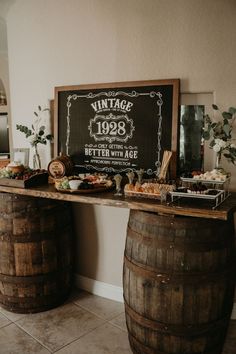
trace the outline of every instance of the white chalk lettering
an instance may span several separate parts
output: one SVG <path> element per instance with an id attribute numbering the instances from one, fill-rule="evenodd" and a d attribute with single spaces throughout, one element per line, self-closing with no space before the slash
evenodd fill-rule
<path id="1" fill-rule="evenodd" d="M 138 151 L 136 151 L 130 150 L 130 151 L 129 150 L 125 151 L 124 159 L 125 158 L 137 159 L 138 155 Z"/>
<path id="2" fill-rule="evenodd" d="M 107 157 L 111 156 L 109 155 L 109 151 L 110 150 L 106 149 L 90 148 L 85 148 L 85 156 L 102 157 Z"/>
<path id="3" fill-rule="evenodd" d="M 104 99 L 93 102 L 91 105 L 95 112 L 103 110 L 112 109 L 114 109 L 128 112 L 131 111 L 131 107 L 133 106 L 133 103 L 129 101 L 125 100 L 121 100 L 118 98 L 106 98 L 108 99 Z"/>
<path id="4" fill-rule="evenodd" d="M 123 151 L 112 151 L 110 152 L 112 157 L 123 157 Z"/>

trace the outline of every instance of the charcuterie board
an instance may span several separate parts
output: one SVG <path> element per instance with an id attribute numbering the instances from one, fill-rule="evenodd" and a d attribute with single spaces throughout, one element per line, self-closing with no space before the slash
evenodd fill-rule
<path id="1" fill-rule="evenodd" d="M 56 187 L 57 191 L 64 193 L 79 194 L 90 194 L 104 192 L 109 191 L 115 188 L 113 184 L 110 186 L 103 186 L 91 188 L 85 189 L 72 189 L 68 188 L 64 189 L 65 188 Z"/>

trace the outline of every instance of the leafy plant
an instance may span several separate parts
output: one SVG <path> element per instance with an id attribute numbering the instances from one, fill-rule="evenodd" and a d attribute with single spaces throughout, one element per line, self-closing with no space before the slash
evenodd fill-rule
<path id="1" fill-rule="evenodd" d="M 209 147 L 219 154 L 220 158 L 222 155 L 230 162 L 236 165 L 236 146 L 233 142 L 232 134 L 234 121 L 236 117 L 236 108 L 231 107 L 226 111 L 221 112 L 217 105 L 213 104 L 212 107 L 215 111 L 219 111 L 221 114 L 221 119 L 216 121 L 213 120 L 208 114 L 204 116 L 205 122 L 205 126 L 203 134 L 203 138 L 210 141 Z"/>
<path id="2" fill-rule="evenodd" d="M 43 112 L 49 111 L 49 109 L 47 108 L 42 109 L 41 106 L 38 106 L 38 110 L 34 112 L 35 117 L 36 117 L 34 122 L 31 126 L 31 128 L 30 128 L 26 126 L 17 124 L 16 129 L 25 134 L 26 138 L 30 138 L 31 136 L 30 142 L 31 146 L 37 147 L 37 144 L 42 144 L 46 145 L 48 141 L 52 141 L 53 139 L 53 135 L 51 134 L 46 134 L 46 129 L 45 125 L 42 125 L 42 120 L 43 120 L 42 116 Z"/>

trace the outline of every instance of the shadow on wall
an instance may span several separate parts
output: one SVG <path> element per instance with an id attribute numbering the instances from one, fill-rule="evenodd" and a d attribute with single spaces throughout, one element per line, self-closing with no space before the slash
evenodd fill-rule
<path id="1" fill-rule="evenodd" d="M 98 237 L 96 223 L 95 214 L 94 210 L 93 205 L 83 205 L 83 207 L 74 202 L 73 206 L 74 228 L 74 249 L 75 255 L 74 268 L 74 272 L 92 279 L 96 279 L 97 274 L 98 258 L 99 253 L 98 244 Z"/>

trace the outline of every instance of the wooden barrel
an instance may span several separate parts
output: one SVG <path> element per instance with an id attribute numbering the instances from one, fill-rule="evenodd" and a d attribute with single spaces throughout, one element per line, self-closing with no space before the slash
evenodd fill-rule
<path id="1" fill-rule="evenodd" d="M 128 226 L 124 260 L 123 279 L 126 319 L 130 343 L 133 353 L 138 354 L 221 354 L 233 304 L 234 292 L 235 257 L 233 220 L 226 221 L 187 217 L 160 216 L 145 212 L 131 211 Z"/>
<path id="2" fill-rule="evenodd" d="M 57 306 L 63 302 L 69 294 L 71 285 L 72 271 L 72 246 L 71 229 L 72 223 L 69 203 L 47 199 L 30 197 L 5 193 L 0 193 L 0 305 L 10 311 L 21 313 L 30 313 L 43 311 Z"/>

